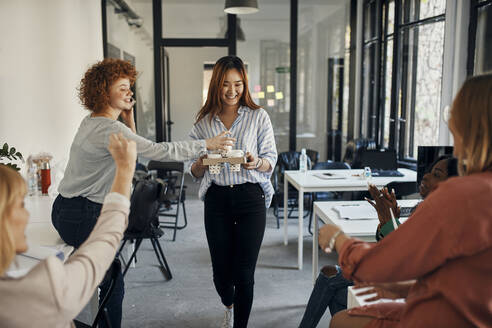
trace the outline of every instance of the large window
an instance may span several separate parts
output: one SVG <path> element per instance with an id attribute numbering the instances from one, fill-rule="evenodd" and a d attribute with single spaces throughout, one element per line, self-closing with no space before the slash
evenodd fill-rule
<path id="1" fill-rule="evenodd" d="M 440 114 L 441 110 L 441 92 L 444 46 L 444 25 L 446 0 L 371 0 L 364 3 L 364 38 L 363 43 L 361 105 L 361 121 L 360 136 L 375 140 L 379 146 L 397 149 L 400 160 L 415 160 L 417 146 L 438 144 Z"/>
<path id="2" fill-rule="evenodd" d="M 476 75 L 491 71 L 492 67 L 492 0 L 484 0 L 480 1 L 476 0 L 471 0 L 470 17 L 469 53 L 468 68 L 468 75 Z"/>

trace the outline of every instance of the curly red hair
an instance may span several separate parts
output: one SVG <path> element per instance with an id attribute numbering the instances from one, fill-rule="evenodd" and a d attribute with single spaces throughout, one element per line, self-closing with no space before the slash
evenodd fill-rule
<path id="1" fill-rule="evenodd" d="M 89 110 L 96 113 L 101 111 L 109 104 L 110 98 L 109 96 L 110 88 L 114 82 L 121 78 L 128 78 L 130 81 L 130 85 L 133 86 L 137 76 L 137 72 L 135 68 L 130 62 L 119 59 L 111 58 L 107 58 L 90 67 L 86 72 L 80 83 L 78 90 L 78 95 L 83 106 Z"/>

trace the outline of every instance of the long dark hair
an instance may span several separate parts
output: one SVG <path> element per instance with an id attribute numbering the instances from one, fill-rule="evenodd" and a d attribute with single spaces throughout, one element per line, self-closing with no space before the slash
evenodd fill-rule
<path id="1" fill-rule="evenodd" d="M 239 101 L 240 105 L 246 106 L 254 110 L 261 108 L 252 99 L 249 91 L 248 80 L 245 67 L 242 60 L 238 57 L 234 56 L 226 56 L 221 58 L 215 63 L 208 91 L 207 99 L 205 105 L 201 108 L 196 117 L 196 123 L 210 113 L 210 120 L 222 110 L 223 106 L 220 91 L 224 83 L 226 72 L 231 69 L 236 69 L 241 76 L 244 88 L 243 93 Z"/>

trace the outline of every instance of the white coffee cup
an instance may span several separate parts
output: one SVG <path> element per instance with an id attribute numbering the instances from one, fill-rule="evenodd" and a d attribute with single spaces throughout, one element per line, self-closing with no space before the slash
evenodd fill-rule
<path id="1" fill-rule="evenodd" d="M 242 157 L 244 156 L 244 152 L 243 151 L 239 149 L 234 149 L 236 150 L 229 150 L 227 153 L 227 157 Z"/>

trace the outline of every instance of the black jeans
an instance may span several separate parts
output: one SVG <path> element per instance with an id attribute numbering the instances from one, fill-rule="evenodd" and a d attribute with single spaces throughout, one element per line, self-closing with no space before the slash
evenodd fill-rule
<path id="1" fill-rule="evenodd" d="M 266 219 L 265 197 L 262 189 L 258 184 L 247 183 L 233 186 L 219 186 L 214 184 L 209 188 L 205 197 L 205 228 L 212 261 L 213 279 L 216 289 L 224 305 L 229 306 L 234 305 L 234 328 L 247 327 L 253 300 L 254 276 L 255 268 L 265 229 Z"/>
<path id="2" fill-rule="evenodd" d="M 102 204 L 93 202 L 83 197 L 65 198 L 59 195 L 54 202 L 52 210 L 52 223 L 65 243 L 77 248 L 88 238 L 94 227 L 101 212 Z M 108 311 L 110 321 L 113 328 L 121 327 L 122 309 L 122 305 L 124 294 L 124 284 L 121 272 L 115 283 L 115 287 L 106 307 Z M 100 302 L 107 293 L 110 283 L 110 276 L 108 272 L 99 286 L 100 290 Z M 98 327 L 107 327 L 103 321 Z"/>

